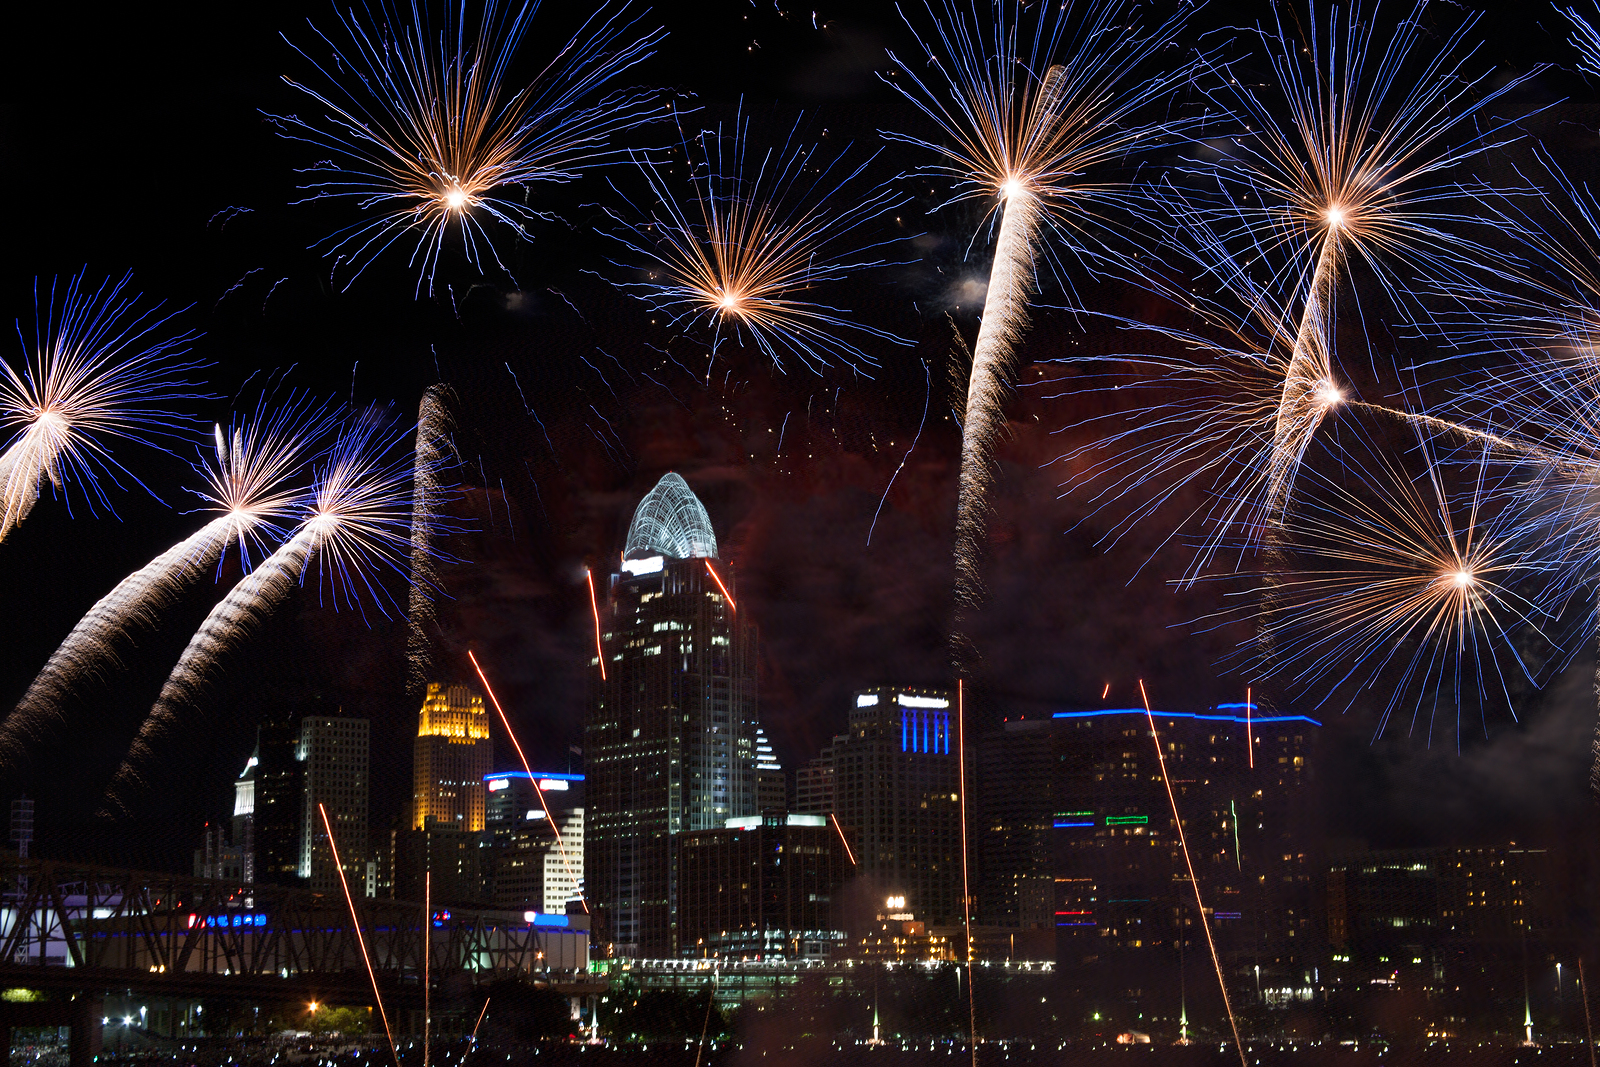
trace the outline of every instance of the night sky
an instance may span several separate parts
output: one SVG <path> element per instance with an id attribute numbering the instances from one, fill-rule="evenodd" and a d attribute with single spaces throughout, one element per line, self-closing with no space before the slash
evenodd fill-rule
<path id="1" fill-rule="evenodd" d="M 552 217 L 525 246 L 501 245 L 515 276 L 478 279 L 459 262 L 441 269 L 435 296 L 414 298 L 415 274 L 389 260 L 340 292 L 310 244 L 350 220 L 345 207 L 296 206 L 296 168 L 316 162 L 314 149 L 279 137 L 263 116 L 314 107 L 278 79 L 309 71 L 280 35 L 309 43 L 308 18 L 331 25 L 331 4 L 218 5 L 197 21 L 169 11 L 37 5 L 4 64 L 8 238 L 0 294 L 6 314 L 31 332 L 34 277 L 134 273 L 134 285 L 205 336 L 194 349 L 211 364 L 193 407 L 199 432 L 274 381 L 363 402 L 391 402 L 409 419 L 425 386 L 447 380 L 460 394 L 457 483 L 441 613 L 451 648 L 439 673 L 466 681 L 469 646 L 485 661 L 536 765 L 562 766 L 579 738 L 590 623 L 582 566 L 614 560 L 636 501 L 667 470 L 681 472 L 704 501 L 739 580 L 739 605 L 762 629 L 761 718 L 787 769 L 805 762 L 844 725 L 849 691 L 878 683 L 945 685 L 956 456 L 951 355 L 956 330 L 971 343 L 987 257 L 981 210 L 966 204 L 930 214 L 940 183 L 896 177 L 928 161 L 877 136 L 880 129 L 927 130 L 876 73 L 913 46 L 891 5 L 864 2 L 795 9 L 720 0 L 661 5 L 651 17 L 670 32 L 658 55 L 624 80 L 669 88 L 709 126 L 745 110 L 757 135 L 779 138 L 791 128 L 853 149 L 909 200 L 879 224 L 892 264 L 853 280 L 841 299 L 865 320 L 915 343 L 867 347 L 880 364 L 871 374 L 774 372 L 755 351 L 722 350 L 708 379 L 703 339 L 671 336 L 614 283 L 630 278 L 598 232 L 637 184 L 623 168 L 535 191 Z M 1189 549 L 1158 517 L 1112 547 L 1084 492 L 1063 492 L 1069 471 L 1053 461 L 1084 438 L 1069 427 L 1104 410 L 1106 399 L 1038 381 L 1061 376 L 1037 361 L 1126 345 L 1113 329 L 1060 311 L 1036 311 L 993 496 L 988 607 L 973 629 L 986 666 L 973 683 L 979 717 L 1038 716 L 1060 708 L 1134 703 L 1143 677 L 1156 704 L 1184 710 L 1243 697 L 1245 680 L 1216 666 L 1251 629 L 1195 625 L 1224 604 L 1221 586 L 1174 592 Z M 408 789 L 415 711 L 404 695 L 404 621 L 374 610 L 337 612 L 308 587 L 252 643 L 233 654 L 151 810 L 134 825 L 105 828 L 89 815 L 187 637 L 225 587 L 201 582 L 84 701 L 60 742 L 6 782 L 39 798 L 41 852 L 183 867 L 200 821 L 225 816 L 259 716 L 316 697 L 374 721 L 374 826 L 394 818 Z M 1380 704 L 1324 709 L 1330 831 L 1383 845 L 1555 838 L 1594 816 L 1584 785 L 1595 713 L 1592 654 L 1581 654 L 1543 693 L 1464 730 L 1459 754 L 1452 729 L 1371 740 Z M 8 709 L 80 615 L 123 576 L 192 530 L 193 444 L 168 454 L 129 446 L 118 456 L 145 484 L 113 493 L 115 517 L 48 498 L 0 547 L 0 594 L 5 601 L 0 698 Z M 1593 152 L 1593 93 L 1559 68 L 1538 77 L 1508 109 L 1570 97 L 1543 126 L 1553 142 Z M 1507 17 L 1480 24 L 1505 72 L 1570 60 L 1561 32 Z M 1131 315 L 1160 313 L 1140 291 L 1074 279 L 1083 302 Z M 530 64 L 565 35 L 572 11 L 549 3 L 527 48 Z M 1266 14 L 1243 3 L 1202 12 L 1195 25 L 1215 30 Z M 640 144 L 667 144 L 669 129 L 639 130 Z M 1064 303 L 1061 285 L 1047 282 L 1043 303 Z"/>

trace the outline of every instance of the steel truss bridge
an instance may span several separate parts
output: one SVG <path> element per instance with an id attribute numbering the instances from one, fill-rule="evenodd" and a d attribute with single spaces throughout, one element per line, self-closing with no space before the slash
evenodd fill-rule
<path id="1" fill-rule="evenodd" d="M 332 1002 L 371 1003 L 371 987 L 348 905 L 343 899 L 300 889 L 124 870 L 63 861 L 0 859 L 0 987 L 39 991 L 50 1000 L 23 1005 L 0 999 L 0 1040 L 16 1025 L 72 1025 L 72 1067 L 87 1063 L 98 1045 L 99 1005 L 107 991 L 135 990 L 152 997 L 236 997 L 279 1001 L 299 999 L 309 987 Z M 425 944 L 428 974 L 434 987 L 462 988 L 503 977 L 523 975 L 576 996 L 603 991 L 606 982 L 588 976 L 588 931 L 544 924 L 564 921 L 515 911 L 436 908 L 430 925 L 420 903 L 358 897 L 355 906 L 366 951 L 385 1003 L 393 1011 L 421 1007 Z M 44 1016 L 69 1015 L 51 1023 Z"/>

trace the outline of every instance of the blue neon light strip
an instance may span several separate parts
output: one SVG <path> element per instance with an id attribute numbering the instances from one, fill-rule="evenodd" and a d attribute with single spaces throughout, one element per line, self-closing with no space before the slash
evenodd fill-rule
<path id="1" fill-rule="evenodd" d="M 562 914 L 534 913 L 532 925 L 536 927 L 557 928 L 569 928 L 570 921 L 569 916 Z"/>
<path id="2" fill-rule="evenodd" d="M 1055 925 L 1059 927 L 1090 927 L 1097 926 L 1097 922 L 1059 922 Z"/>
<path id="3" fill-rule="evenodd" d="M 1057 828 L 1092 827 L 1095 825 L 1093 821 L 1070 821 L 1056 820 L 1053 825 Z"/>
<path id="4" fill-rule="evenodd" d="M 1178 718 L 1239 723 L 1243 724 L 1247 722 L 1258 724 L 1290 722 L 1304 722 L 1321 727 L 1321 723 L 1304 715 L 1281 716 L 1252 716 L 1247 720 L 1244 716 L 1224 715 L 1213 715 L 1185 712 L 1177 712 L 1156 710 L 1150 713 L 1159 718 Z M 1145 717 L 1147 713 L 1144 708 L 1114 708 L 1095 711 L 1055 712 L 1052 717 L 1056 719 L 1091 718 L 1119 715 L 1134 715 Z M 1219 707 L 1229 707 L 1230 705 L 1219 705 Z M 1240 708 L 1245 705 L 1232 705 Z"/>
<path id="5" fill-rule="evenodd" d="M 572 782 L 583 782 L 586 777 L 582 774 L 555 772 L 535 772 L 531 778 L 543 780 L 556 780 Z M 531 777 L 527 772 L 521 771 L 504 772 L 492 773 L 484 776 L 483 780 L 516 778 L 526 780 Z"/>

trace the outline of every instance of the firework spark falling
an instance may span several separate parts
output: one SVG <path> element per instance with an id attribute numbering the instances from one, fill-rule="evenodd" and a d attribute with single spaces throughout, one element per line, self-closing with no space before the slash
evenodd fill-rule
<path id="1" fill-rule="evenodd" d="M 301 502 L 302 488 L 294 485 L 331 424 L 327 405 L 292 397 L 271 411 L 263 400 L 252 415 L 215 430 L 215 460 L 197 465 L 210 487 L 197 493 L 207 509 L 221 514 L 124 580 L 90 609 L 51 657 L 0 729 L 0 766 L 15 767 L 25 753 L 46 743 L 66 724 L 63 702 L 83 683 L 111 669 L 136 627 L 150 627 L 189 583 L 220 564 L 230 544 L 236 544 L 242 565 L 248 571 L 252 553 L 264 539 L 282 535 L 280 525 Z"/>
<path id="2" fill-rule="evenodd" d="M 1142 677 L 1139 681 L 1140 692 L 1158 759 L 1158 764 L 1172 813 L 1174 826 L 1196 901 L 1197 912 L 1201 917 L 1200 925 L 1205 933 L 1226 1012 L 1242 1067 L 1248 1067 L 1245 1047 L 1241 1039 L 1222 968 L 1203 902 L 1199 882 L 1193 865 L 1181 816 L 1176 801 L 1159 736 Z"/>
<path id="3" fill-rule="evenodd" d="M 865 177 L 872 158 L 850 165 L 846 152 L 834 153 L 800 142 L 797 124 L 781 147 L 763 151 L 752 147 L 748 117 L 740 114 L 729 129 L 704 130 L 682 140 L 683 159 L 635 155 L 656 206 L 644 221 L 621 220 L 625 265 L 642 273 L 642 280 L 622 285 L 664 316 L 674 330 L 710 330 L 713 359 L 722 341 L 747 338 L 781 371 L 791 359 L 816 373 L 837 362 L 862 373 L 877 363 L 851 338 L 871 336 L 903 345 L 910 342 L 855 321 L 844 311 L 811 298 L 815 289 L 883 264 L 882 242 L 859 236 L 865 225 L 905 201 L 886 186 L 868 187 Z M 687 164 L 687 181 L 673 180 L 670 172 Z"/>
<path id="4" fill-rule="evenodd" d="M 1055 262 L 1055 245 L 1081 262 L 1091 258 L 1100 241 L 1093 233 L 1133 203 L 1133 186 L 1101 175 L 1130 155 L 1172 139 L 1182 122 L 1150 120 L 1147 110 L 1189 76 L 1184 68 L 1147 78 L 1142 75 L 1150 60 L 1173 40 L 1182 23 L 1180 15 L 1150 31 L 1141 30 L 1131 5 L 1118 0 L 1046 7 L 1030 32 L 997 1 L 986 15 L 961 10 L 946 0 L 924 45 L 919 63 L 896 60 L 894 85 L 936 126 L 943 139 L 940 144 L 903 134 L 885 134 L 933 153 L 939 161 L 928 170 L 954 182 L 953 200 L 978 199 L 999 214 L 999 226 L 980 327 L 967 386 L 955 545 L 957 621 L 951 642 L 958 673 L 968 673 L 975 653 L 964 633 L 964 620 L 982 604 L 983 584 L 980 571 L 995 435 L 1003 424 L 1003 402 L 1013 380 L 1016 349 L 1026 329 L 1029 298 L 1036 287 L 1040 260 Z"/>
<path id="5" fill-rule="evenodd" d="M 369 952 L 367 948 L 360 920 L 339 855 L 330 819 L 323 804 L 319 802 L 317 807 L 328 841 L 334 867 L 338 874 L 358 943 L 395 1063 L 399 1064 L 400 1060 Z M 423 932 L 425 939 L 431 925 L 426 917 L 423 924 Z"/>
<path id="6" fill-rule="evenodd" d="M 376 582 L 376 572 L 385 568 L 403 574 L 410 549 L 409 490 L 414 468 L 409 455 L 396 456 L 399 441 L 382 410 L 370 408 L 349 421 L 322 464 L 297 528 L 286 542 L 234 587 L 225 599 L 213 608 L 180 657 L 107 791 L 106 810 L 130 816 L 152 785 L 153 771 L 192 711 L 202 704 L 203 693 L 225 651 L 250 637 L 304 579 L 313 562 L 317 563 L 317 585 L 327 584 L 335 608 L 341 600 L 358 606 L 364 590 L 383 611 L 391 598 Z"/>
<path id="7" fill-rule="evenodd" d="M 119 474 L 137 482 L 111 455 L 109 447 L 115 438 L 147 444 L 187 436 L 191 420 L 173 406 L 199 398 L 182 376 L 204 365 L 182 357 L 198 335 L 187 332 L 169 334 L 172 316 L 158 307 L 140 308 L 140 296 L 126 291 L 132 275 L 91 288 L 83 272 L 64 282 L 53 282 L 47 301 L 35 289 L 36 323 L 32 344 L 20 364 L 4 363 L 0 383 L 0 430 L 11 435 L 0 458 L 0 541 L 31 513 L 46 478 L 58 492 L 71 484 L 82 487 L 92 511 L 97 502 L 110 509 L 101 479 L 117 485 Z"/>
<path id="8" fill-rule="evenodd" d="M 449 385 L 435 384 L 426 389 L 420 402 L 414 458 L 412 496 L 410 581 L 408 609 L 408 693 L 414 702 L 419 701 L 433 675 L 433 648 L 437 632 L 437 611 L 435 598 L 439 585 L 432 542 L 436 517 L 441 511 L 443 491 L 439 481 L 441 472 L 456 458 L 452 438 L 454 392 Z"/>
<path id="9" fill-rule="evenodd" d="M 340 14 L 341 40 L 314 29 L 327 58 L 296 49 L 321 75 L 317 87 L 284 79 L 323 107 L 325 114 L 306 119 L 293 115 L 271 116 L 284 135 L 333 154 L 330 161 L 305 171 L 309 199 L 337 198 L 353 202 L 363 219 L 325 239 L 319 246 L 350 284 L 376 257 L 396 246 L 430 294 L 447 240 L 481 273 L 493 266 L 505 270 L 491 240 L 490 226 L 500 223 L 522 238 L 539 213 L 526 202 L 530 184 L 571 181 L 617 155 L 612 139 L 656 115 L 652 94 L 605 93 L 606 84 L 652 54 L 663 33 L 645 30 L 621 8 L 600 4 L 555 55 L 530 75 L 518 73 L 518 52 L 531 30 L 538 3 L 488 1 L 475 31 L 467 26 L 467 4 L 452 5 L 437 35 L 417 2 L 406 12 L 380 1 L 368 27 L 353 10 Z"/>

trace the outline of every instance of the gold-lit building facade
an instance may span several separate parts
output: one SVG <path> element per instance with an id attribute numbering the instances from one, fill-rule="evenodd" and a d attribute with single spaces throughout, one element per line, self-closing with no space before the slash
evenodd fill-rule
<path id="1" fill-rule="evenodd" d="M 445 828 L 473 832 L 484 831 L 486 823 L 486 791 L 484 780 L 493 766 L 493 744 L 483 697 L 467 686 L 430 683 L 420 713 L 414 752 L 414 786 L 411 825 L 414 830 Z"/>

